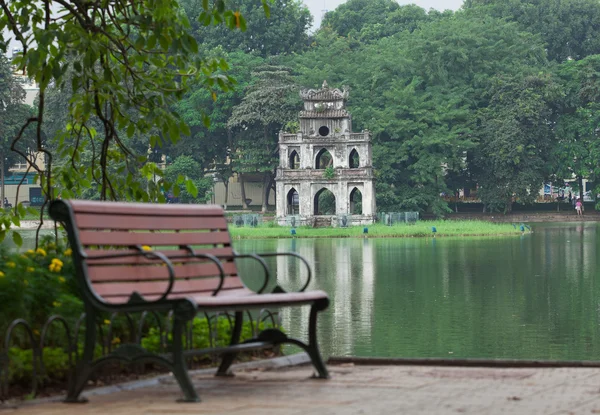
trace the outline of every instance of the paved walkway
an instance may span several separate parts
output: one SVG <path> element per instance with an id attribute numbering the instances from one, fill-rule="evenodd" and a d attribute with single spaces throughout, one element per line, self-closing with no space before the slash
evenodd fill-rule
<path id="1" fill-rule="evenodd" d="M 82 405 L 68 405 L 61 403 L 49 403 L 25 406 L 18 409 L 0 411 L 1 415 L 90 415 L 95 414 L 128 415 L 187 414 L 283 415 L 320 414 L 506 414 L 600 414 L 600 368 L 505 369 L 408 366 L 363 366 L 345 365 L 330 365 L 331 380 L 309 379 L 312 370 L 308 365 L 267 370 L 238 370 L 235 378 L 217 378 L 205 373 L 195 374 L 194 379 L 203 402 L 195 404 L 176 403 L 180 393 L 172 378 L 166 377 L 159 384 L 144 388 L 91 397 L 89 403 Z"/>

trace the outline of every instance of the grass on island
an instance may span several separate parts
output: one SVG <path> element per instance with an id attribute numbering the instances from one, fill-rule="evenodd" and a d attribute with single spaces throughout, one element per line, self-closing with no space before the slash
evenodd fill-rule
<path id="1" fill-rule="evenodd" d="M 377 224 L 344 228 L 323 228 L 297 227 L 295 237 L 302 238 L 355 237 L 364 237 L 363 228 L 368 228 L 368 237 L 432 237 L 432 227 L 437 228 L 436 237 L 451 236 L 484 236 L 521 235 L 519 225 L 514 226 L 509 223 L 493 223 L 482 221 L 470 221 L 440 220 L 438 221 L 419 221 L 412 225 L 400 223 L 389 226 Z M 228 227 L 233 238 L 240 239 L 292 238 L 291 228 L 287 226 L 279 226 L 269 223 L 255 228 L 247 227 L 236 227 L 233 223 Z"/>

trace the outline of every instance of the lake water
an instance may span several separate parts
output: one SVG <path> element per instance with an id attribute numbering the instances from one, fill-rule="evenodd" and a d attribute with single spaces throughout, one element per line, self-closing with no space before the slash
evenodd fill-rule
<path id="1" fill-rule="evenodd" d="M 534 233 L 514 237 L 474 238 L 298 239 L 235 241 L 234 246 L 241 252 L 291 251 L 303 254 L 313 266 L 315 273 L 310 288 L 326 290 L 332 299 L 330 308 L 319 316 L 319 334 L 322 351 L 327 356 L 502 358 L 571 360 L 600 360 L 600 227 L 594 223 L 533 225 Z M 297 261 L 281 258 L 270 262 L 281 285 L 296 288 L 301 286 L 304 276 Z M 292 336 L 306 336 L 309 308 L 282 311 L 282 324 Z M 249 264 L 240 264 L 245 274 L 257 274 L 259 270 Z M 33 246 L 34 231 L 23 232 L 27 247 Z M 248 278 L 249 285 L 257 286 L 258 282 Z"/>
<path id="2" fill-rule="evenodd" d="M 244 240 L 234 243 L 240 252 L 292 251 L 304 255 L 314 267 L 315 275 L 310 288 L 324 290 L 331 295 L 331 307 L 320 316 L 319 335 L 323 353 L 328 356 L 503 358 L 569 360 L 600 359 L 600 231 L 595 223 L 575 224 L 540 224 L 533 227 L 533 233 L 515 237 L 485 238 L 344 239 Z M 273 262 L 280 285 L 298 287 L 302 276 L 293 261 L 280 258 Z M 292 336 L 306 336 L 307 309 L 283 310 L 282 323 Z"/>

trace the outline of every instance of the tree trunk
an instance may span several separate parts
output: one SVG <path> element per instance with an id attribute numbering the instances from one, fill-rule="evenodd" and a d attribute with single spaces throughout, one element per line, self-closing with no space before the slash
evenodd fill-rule
<path id="1" fill-rule="evenodd" d="M 3 153 L 0 153 L 0 171 L 1 169 L 0 176 L 0 188 L 1 186 L 0 194 L 1 192 L 0 199 L 2 208 L 6 207 L 4 202 L 5 200 L 5 187 L 4 182 L 5 184 L 4 170 L 5 166 L 4 165 L 4 157 Z"/>
<path id="2" fill-rule="evenodd" d="M 243 210 L 247 210 L 248 208 L 246 201 L 245 183 L 244 182 L 243 174 L 239 173 L 238 172 L 239 181 L 240 179 L 241 190 L 242 204 L 242 208 Z"/>
<path id="3" fill-rule="evenodd" d="M 265 172 L 263 177 L 262 202 L 262 207 L 261 211 L 263 214 L 267 212 L 268 206 L 269 189 L 270 181 L 270 172 Z"/>
<path id="4" fill-rule="evenodd" d="M 583 182 L 583 178 L 580 174 L 577 178 L 578 182 L 579 190 L 580 195 L 579 196 L 581 200 L 581 211 L 583 215 L 584 209 L 584 193 Z"/>
<path id="5" fill-rule="evenodd" d="M 268 209 L 268 204 L 270 193 L 273 187 L 274 177 L 274 175 L 270 172 L 266 172 L 264 177 L 263 184 L 263 213 L 265 213 Z"/>
<path id="6" fill-rule="evenodd" d="M 223 179 L 224 189 L 225 187 L 224 205 L 224 209 L 227 210 L 228 200 L 228 194 L 229 180 L 230 178 L 228 177 Z"/>

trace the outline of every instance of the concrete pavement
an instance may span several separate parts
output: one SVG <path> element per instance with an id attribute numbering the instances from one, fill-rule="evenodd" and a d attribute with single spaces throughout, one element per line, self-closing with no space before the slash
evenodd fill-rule
<path id="1" fill-rule="evenodd" d="M 94 414 L 129 415 L 183 414 L 288 415 L 315 414 L 546 414 L 600 414 L 600 368 L 498 368 L 415 366 L 380 366 L 341 364 L 329 366 L 332 376 L 330 380 L 311 379 L 312 368 L 308 366 L 244 369 L 238 369 L 234 378 L 216 378 L 205 371 L 194 374 L 193 378 L 203 402 L 195 404 L 177 403 L 180 393 L 173 377 L 167 376 L 146 387 L 90 397 L 90 403 L 82 404 L 44 403 L 0 411 L 1 415 L 90 415 Z"/>

